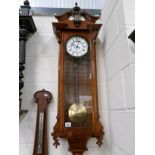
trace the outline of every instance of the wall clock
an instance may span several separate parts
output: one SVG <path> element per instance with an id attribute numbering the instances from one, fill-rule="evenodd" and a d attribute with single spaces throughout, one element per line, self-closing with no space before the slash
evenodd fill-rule
<path id="1" fill-rule="evenodd" d="M 54 144 L 56 147 L 60 144 L 58 139 L 63 138 L 67 140 L 69 145 L 69 151 L 71 151 L 73 155 L 82 155 L 87 149 L 86 145 L 89 138 L 93 137 L 97 137 L 97 143 L 99 146 L 102 145 L 103 133 L 104 135 L 103 127 L 99 120 L 98 102 L 97 89 L 97 81 L 96 58 L 96 46 L 95 42 L 99 31 L 101 27 L 101 24 L 95 24 L 96 20 L 100 17 L 93 16 L 85 12 L 80 10 L 76 2 L 76 6 L 71 10 L 61 15 L 55 16 L 59 22 L 53 22 L 53 29 L 58 41 L 60 49 L 59 54 L 59 62 L 58 97 L 58 108 L 57 121 L 53 129 L 52 135 L 54 140 Z"/>

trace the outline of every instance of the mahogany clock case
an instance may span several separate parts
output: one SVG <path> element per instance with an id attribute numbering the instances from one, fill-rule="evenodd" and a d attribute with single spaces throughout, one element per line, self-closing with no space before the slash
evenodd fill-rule
<path id="1" fill-rule="evenodd" d="M 57 18 L 58 22 L 52 23 L 54 32 L 58 41 L 59 45 L 59 54 L 58 87 L 58 106 L 57 121 L 53 129 L 52 135 L 55 142 L 54 144 L 56 147 L 60 145 L 59 138 L 64 138 L 68 141 L 69 145 L 69 149 L 74 154 L 81 152 L 79 155 L 83 153 L 86 149 L 87 140 L 91 137 L 96 137 L 98 146 L 102 145 L 102 141 L 104 133 L 102 125 L 99 120 L 98 100 L 97 85 L 97 80 L 96 57 L 96 39 L 102 24 L 95 24 L 96 20 L 100 17 L 93 16 L 84 11 L 80 11 L 80 8 L 76 6 L 72 10 L 61 15 L 54 16 Z M 88 50 L 86 54 L 80 57 L 74 57 L 67 53 L 66 48 L 66 44 L 69 38 L 74 36 L 79 36 L 85 39 L 88 43 Z M 78 23 L 75 18 L 73 21 L 69 20 L 70 16 L 76 17 L 74 16 L 76 15 L 80 16 Z M 84 21 L 80 21 L 81 17 L 85 19 Z M 83 144 L 79 145 L 83 140 Z"/>

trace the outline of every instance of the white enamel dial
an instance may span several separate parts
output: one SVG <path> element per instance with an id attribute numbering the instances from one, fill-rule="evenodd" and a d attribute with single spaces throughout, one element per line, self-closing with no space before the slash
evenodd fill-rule
<path id="1" fill-rule="evenodd" d="M 78 36 L 72 36 L 71 39 L 70 37 L 66 43 L 66 49 L 68 53 L 72 56 L 76 57 L 80 57 L 86 54 L 88 50 L 88 44 L 86 40 L 82 37 Z"/>

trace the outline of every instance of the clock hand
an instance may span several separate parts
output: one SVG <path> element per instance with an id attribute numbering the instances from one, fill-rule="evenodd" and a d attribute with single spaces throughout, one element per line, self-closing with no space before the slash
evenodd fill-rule
<path id="1" fill-rule="evenodd" d="M 80 47 L 79 46 L 78 47 L 79 41 L 77 45 L 73 44 L 76 49 L 75 50 L 76 53 L 77 51 Z"/>
<path id="2" fill-rule="evenodd" d="M 74 43 L 74 42 L 70 45 L 72 46 L 72 44 L 75 48 L 76 46 Z"/>
<path id="3" fill-rule="evenodd" d="M 78 40 L 78 43 L 76 47 L 77 48 L 79 48 L 79 46 L 78 46 L 80 42 Z"/>
<path id="4" fill-rule="evenodd" d="M 79 40 L 76 46 L 76 44 L 75 43 L 77 42 L 74 42 L 70 45 L 72 46 L 72 45 L 77 48 L 78 48 Z"/>

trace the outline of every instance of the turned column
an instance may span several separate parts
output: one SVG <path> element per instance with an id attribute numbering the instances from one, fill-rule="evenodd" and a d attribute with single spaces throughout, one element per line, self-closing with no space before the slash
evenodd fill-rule
<path id="1" fill-rule="evenodd" d="M 26 41 L 30 33 L 34 33 L 36 31 L 36 27 L 33 20 L 32 15 L 32 11 L 30 5 L 29 7 L 29 2 L 30 1 L 26 0 L 24 1 L 24 5 L 20 7 L 19 12 L 19 114 L 21 114 L 26 112 L 29 110 L 22 110 L 21 105 L 22 105 L 22 101 L 21 97 L 22 93 L 21 90 L 24 86 L 24 81 L 22 79 L 24 78 L 23 71 L 25 68 L 25 62 L 26 46 Z"/>

